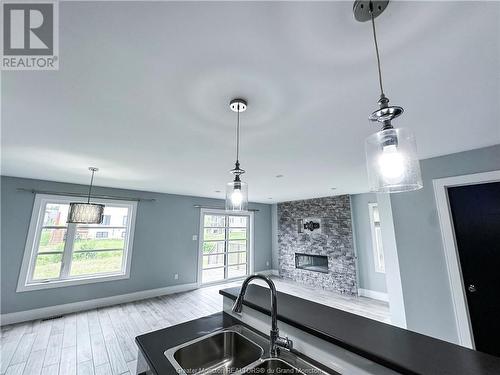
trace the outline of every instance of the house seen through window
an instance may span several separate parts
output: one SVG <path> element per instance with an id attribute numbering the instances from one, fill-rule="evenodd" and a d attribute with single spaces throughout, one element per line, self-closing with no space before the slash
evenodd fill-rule
<path id="1" fill-rule="evenodd" d="M 26 264 L 20 276 L 20 283 L 29 289 L 30 285 L 44 283 L 70 281 L 78 279 L 123 275 L 127 272 L 127 259 L 132 244 L 129 242 L 132 225 L 131 221 L 122 219 L 130 217 L 135 207 L 135 202 L 113 203 L 102 201 L 105 205 L 103 220 L 102 224 L 70 224 L 66 223 L 70 203 L 73 199 L 65 197 L 37 196 L 25 255 Z"/>

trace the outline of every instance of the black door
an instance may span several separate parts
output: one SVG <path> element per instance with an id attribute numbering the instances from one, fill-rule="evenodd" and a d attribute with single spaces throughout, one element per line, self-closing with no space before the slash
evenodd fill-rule
<path id="1" fill-rule="evenodd" d="M 474 337 L 477 350 L 500 356 L 500 182 L 482 184 L 448 188 L 448 193 L 462 272 Z"/>

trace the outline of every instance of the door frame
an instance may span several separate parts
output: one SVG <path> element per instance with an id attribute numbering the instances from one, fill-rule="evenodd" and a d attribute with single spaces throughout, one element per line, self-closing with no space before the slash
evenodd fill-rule
<path id="1" fill-rule="evenodd" d="M 249 275 L 254 274 L 254 212 L 252 211 L 237 212 L 220 209 L 202 208 L 200 211 L 198 243 L 197 276 L 197 282 L 198 287 L 206 286 L 224 283 L 246 278 Z M 204 215 L 209 213 L 221 215 L 240 216 L 245 216 L 249 217 L 249 238 L 247 239 L 248 243 L 248 252 L 247 265 L 248 273 L 246 276 L 230 278 L 207 283 L 202 283 L 203 238 Z"/>
<path id="2" fill-rule="evenodd" d="M 450 287 L 454 314 L 458 335 L 459 344 L 465 347 L 474 349 L 475 347 L 465 288 L 462 273 L 451 212 L 448 195 L 448 188 L 453 187 L 487 183 L 500 181 L 500 170 L 494 171 L 442 178 L 437 179 L 433 179 L 433 184 L 442 240 Z"/>

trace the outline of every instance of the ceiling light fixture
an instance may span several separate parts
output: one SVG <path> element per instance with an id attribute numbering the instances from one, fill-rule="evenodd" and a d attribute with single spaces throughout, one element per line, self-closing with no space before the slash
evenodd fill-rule
<path id="1" fill-rule="evenodd" d="M 248 207 L 248 187 L 247 183 L 241 181 L 240 176 L 246 172 L 240 168 L 239 157 L 240 122 L 240 113 L 245 111 L 247 108 L 247 101 L 238 98 L 231 100 L 230 105 L 231 110 L 237 113 L 236 145 L 236 157 L 235 168 L 230 171 L 234 176 L 234 180 L 226 184 L 226 195 L 225 208 L 229 211 L 246 211 Z"/>
<path id="2" fill-rule="evenodd" d="M 413 133 L 408 128 L 393 128 L 391 121 L 401 115 L 404 111 L 402 107 L 389 105 L 389 99 L 385 96 L 383 88 L 380 59 L 374 19 L 384 11 L 388 4 L 389 0 L 377 1 L 362 1 L 358 0 L 354 2 L 353 11 L 355 19 L 360 22 L 371 21 L 378 68 L 378 77 L 381 94 L 378 103 L 380 107 L 369 116 L 369 120 L 381 124 L 382 129 L 366 139 L 365 146 L 370 191 L 391 193 L 417 190 L 423 187 L 419 162 L 416 151 L 416 142 Z"/>
<path id="3" fill-rule="evenodd" d="M 92 172 L 91 179 L 88 192 L 87 203 L 77 202 L 71 202 L 70 204 L 68 216 L 67 223 L 86 224 L 100 224 L 102 223 L 104 208 L 105 206 L 102 204 L 98 204 L 90 203 L 91 192 L 94 178 L 94 173 L 98 171 L 98 168 L 92 167 L 87 168 Z"/>

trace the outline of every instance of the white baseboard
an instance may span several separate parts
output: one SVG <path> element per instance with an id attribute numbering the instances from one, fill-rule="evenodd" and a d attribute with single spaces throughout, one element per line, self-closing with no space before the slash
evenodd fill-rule
<path id="1" fill-rule="evenodd" d="M 371 290 L 359 288 L 358 291 L 358 295 L 361 296 L 365 297 L 379 300 L 383 301 L 388 302 L 388 294 L 386 293 Z"/>
<path id="2" fill-rule="evenodd" d="M 267 270 L 258 271 L 254 272 L 257 274 L 261 274 L 271 276 L 279 276 L 279 271 L 275 269 L 269 269 Z"/>
<path id="3" fill-rule="evenodd" d="M 190 283 L 161 288 L 146 290 L 125 294 L 70 303 L 22 311 L 0 315 L 0 325 L 7 325 L 27 321 L 46 318 L 81 311 L 118 304 L 125 303 L 165 295 L 197 289 L 198 287 L 197 283 Z"/>

